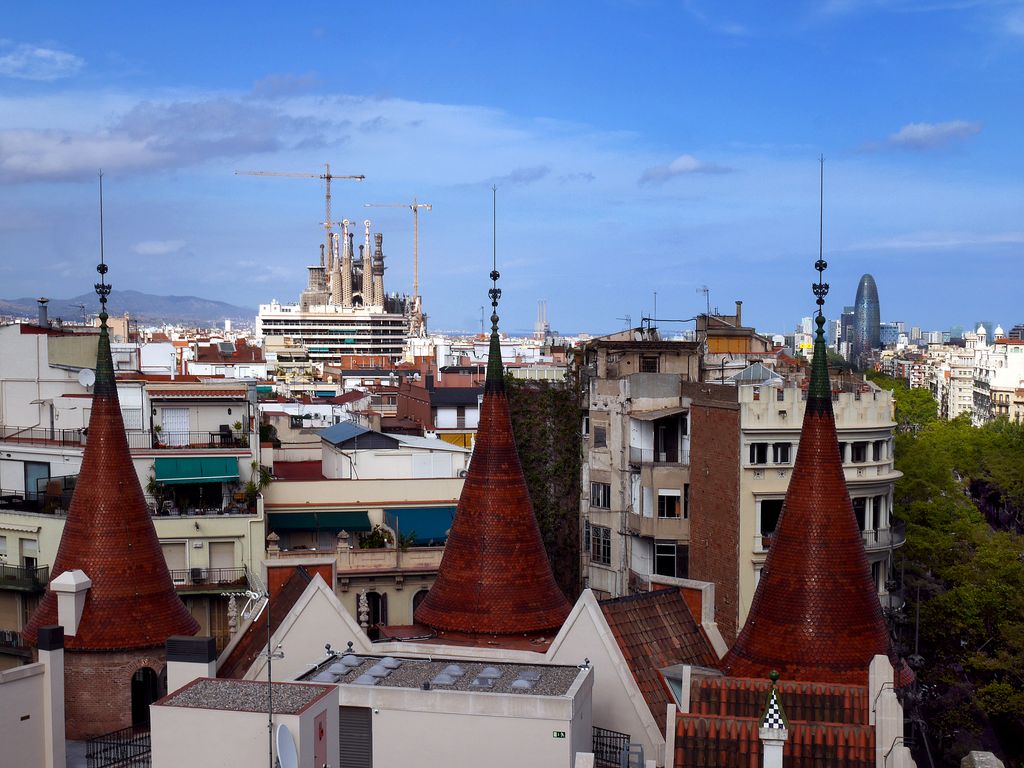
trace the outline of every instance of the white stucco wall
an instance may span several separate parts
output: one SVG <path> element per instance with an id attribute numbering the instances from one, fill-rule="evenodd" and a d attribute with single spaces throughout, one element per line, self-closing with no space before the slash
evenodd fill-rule
<path id="1" fill-rule="evenodd" d="M 34 664 L 0 672 L 0 744 L 2 748 L 1 764 L 13 766 L 45 766 L 44 689 L 46 681 L 42 664 Z"/>

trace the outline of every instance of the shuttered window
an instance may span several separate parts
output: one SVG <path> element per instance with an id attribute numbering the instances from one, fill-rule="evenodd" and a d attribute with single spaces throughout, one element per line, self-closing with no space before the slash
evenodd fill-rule
<path id="1" fill-rule="evenodd" d="M 370 708 L 362 707 L 340 706 L 339 712 L 340 768 L 372 768 L 373 764 L 372 755 L 372 712 Z"/>

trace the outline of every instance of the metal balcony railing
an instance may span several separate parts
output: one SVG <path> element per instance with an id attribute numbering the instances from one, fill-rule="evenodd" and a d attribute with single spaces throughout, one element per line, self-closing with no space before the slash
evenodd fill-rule
<path id="1" fill-rule="evenodd" d="M 246 432 L 228 431 L 152 431 L 126 432 L 129 446 L 132 450 L 159 449 L 178 450 L 193 449 L 245 449 L 249 447 L 250 434 Z"/>
<path id="2" fill-rule="evenodd" d="M 152 517 L 185 517 L 227 515 L 251 515 L 256 513 L 255 505 L 250 506 L 248 501 L 238 501 L 232 500 L 225 503 L 220 498 L 207 502 L 183 500 L 145 495 L 146 503 Z"/>
<path id="3" fill-rule="evenodd" d="M 151 742 L 149 725 L 144 726 L 133 726 L 90 739 L 86 743 L 86 768 L 111 768 L 115 766 L 149 766 L 151 762 Z"/>
<path id="4" fill-rule="evenodd" d="M 56 445 L 64 447 L 79 447 L 85 445 L 85 429 L 48 429 L 33 427 L 0 426 L 0 441 L 21 444 Z"/>
<path id="5" fill-rule="evenodd" d="M 247 572 L 245 567 L 223 568 L 196 568 L 169 570 L 173 581 L 177 587 L 201 587 L 212 586 L 217 587 L 226 586 L 243 585 L 247 584 Z"/>
<path id="6" fill-rule="evenodd" d="M 29 646 L 20 633 L 12 630 L 0 630 L 0 648 L 20 650 L 27 650 Z"/>
<path id="7" fill-rule="evenodd" d="M 592 730 L 592 749 L 594 756 L 594 765 L 603 768 L 621 768 L 623 755 L 628 755 L 630 747 L 630 735 L 594 726 Z"/>
<path id="8" fill-rule="evenodd" d="M 0 589 L 14 589 L 35 592 L 44 592 L 49 581 L 49 566 L 39 566 L 30 568 L 4 564 L 0 564 Z"/>
<path id="9" fill-rule="evenodd" d="M 662 451 L 657 451 L 652 448 L 643 448 L 635 446 L 629 446 L 629 461 L 633 464 L 656 464 L 660 463 L 671 464 L 689 465 L 690 461 L 689 456 L 689 451 L 684 450 L 680 450 L 674 453 Z"/>

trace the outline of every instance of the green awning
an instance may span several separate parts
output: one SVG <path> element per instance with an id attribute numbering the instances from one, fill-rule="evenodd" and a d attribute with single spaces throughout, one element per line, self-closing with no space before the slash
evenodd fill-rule
<path id="1" fill-rule="evenodd" d="M 385 511 L 387 525 L 393 529 L 397 529 L 400 537 L 414 534 L 414 546 L 444 545 L 456 511 L 456 506 L 445 506 L 443 507 L 417 508 L 392 508 Z"/>
<path id="2" fill-rule="evenodd" d="M 337 532 L 343 530 L 350 532 L 363 532 L 370 531 L 371 527 L 367 512 L 341 511 L 325 511 L 321 512 L 271 513 L 269 517 L 269 526 L 272 531 L 297 530 L 331 530 Z"/>
<path id="3" fill-rule="evenodd" d="M 166 484 L 207 483 L 234 481 L 239 480 L 238 461 L 236 457 L 182 457 L 180 458 L 156 458 L 155 463 L 155 478 L 158 482 Z"/>

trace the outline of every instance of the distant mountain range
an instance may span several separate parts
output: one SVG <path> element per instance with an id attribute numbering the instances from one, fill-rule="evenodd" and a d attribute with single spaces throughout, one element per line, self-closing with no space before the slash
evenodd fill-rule
<path id="1" fill-rule="evenodd" d="M 173 323 L 191 324 L 208 327 L 221 324 L 225 318 L 251 324 L 256 314 L 256 309 L 192 296 L 168 296 L 154 295 L 131 290 L 113 290 L 110 295 L 107 311 L 112 315 L 122 315 L 126 312 L 133 318 L 144 324 Z M 81 322 L 84 314 L 95 315 L 98 311 L 98 299 L 93 292 L 66 299 L 49 299 L 48 310 L 50 319 L 62 318 L 70 322 Z M 38 304 L 35 298 L 0 299 L 0 315 L 34 318 L 38 316 Z"/>

